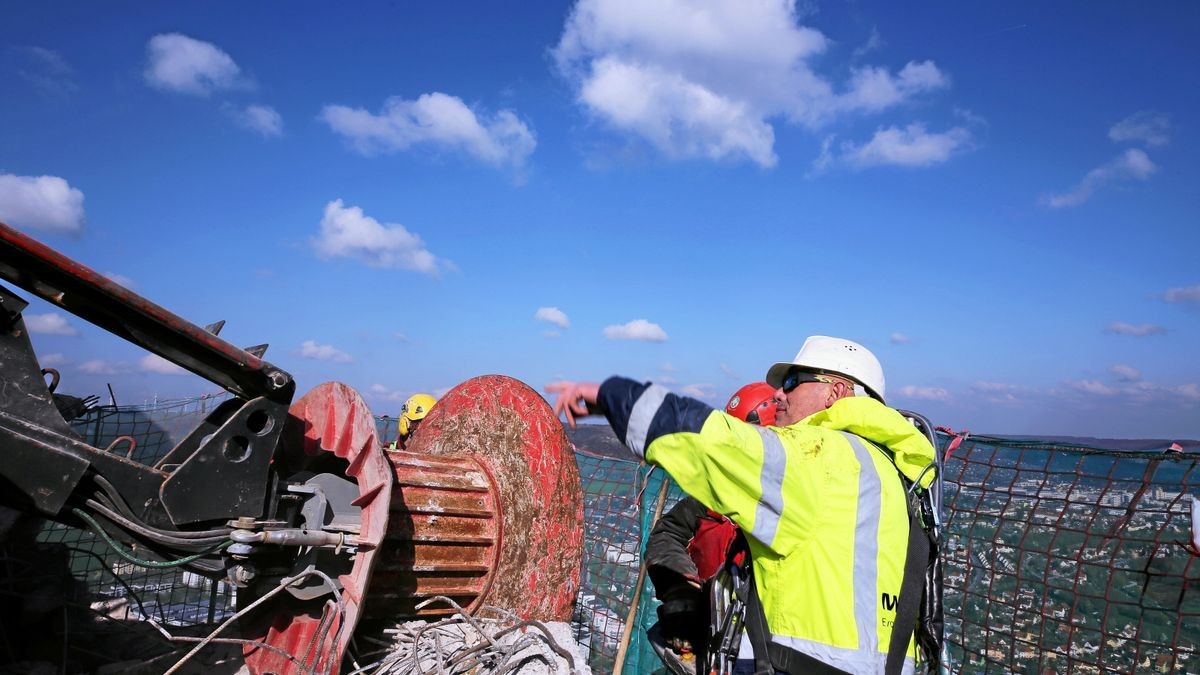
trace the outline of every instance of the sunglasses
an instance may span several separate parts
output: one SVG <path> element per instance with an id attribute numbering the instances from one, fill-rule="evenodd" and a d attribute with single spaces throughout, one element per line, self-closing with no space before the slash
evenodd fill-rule
<path id="1" fill-rule="evenodd" d="M 788 394 L 801 384 L 812 382 L 833 383 L 832 379 L 826 376 L 806 371 L 798 370 L 791 370 L 784 378 L 781 385 L 781 389 Z"/>

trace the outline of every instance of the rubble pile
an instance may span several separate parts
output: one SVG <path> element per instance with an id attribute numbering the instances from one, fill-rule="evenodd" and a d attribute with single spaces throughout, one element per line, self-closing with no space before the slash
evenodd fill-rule
<path id="1" fill-rule="evenodd" d="M 546 623 L 522 620 L 511 612 L 486 605 L 472 616 L 448 598 L 438 597 L 421 604 L 439 601 L 453 606 L 454 614 L 436 621 L 409 621 L 383 632 L 391 641 L 368 638 L 372 644 L 358 644 L 360 666 L 348 675 L 396 675 L 480 673 L 531 675 L 558 673 L 565 675 L 591 675 L 586 655 L 574 641 L 569 623 L 559 622 Z"/>

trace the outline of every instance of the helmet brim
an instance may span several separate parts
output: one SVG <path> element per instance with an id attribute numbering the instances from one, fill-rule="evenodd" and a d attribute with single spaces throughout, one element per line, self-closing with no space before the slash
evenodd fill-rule
<path id="1" fill-rule="evenodd" d="M 766 375 L 765 380 L 768 384 L 777 389 L 781 387 L 786 374 L 793 368 L 798 366 L 794 363 L 790 362 L 779 362 L 771 366 Z"/>
<path id="2" fill-rule="evenodd" d="M 881 402 L 885 401 L 876 391 L 864 385 L 857 379 L 841 373 L 803 366 L 792 362 L 778 362 L 771 366 L 765 378 L 766 382 L 777 389 L 781 387 L 786 375 L 795 367 L 809 372 L 824 373 L 848 379 L 864 390 L 867 395 Z"/>

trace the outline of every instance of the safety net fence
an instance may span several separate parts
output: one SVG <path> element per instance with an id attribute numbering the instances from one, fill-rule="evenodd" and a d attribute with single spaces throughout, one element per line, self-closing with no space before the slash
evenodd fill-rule
<path id="1" fill-rule="evenodd" d="M 1196 453 L 1122 452 L 1025 440 L 972 437 L 953 448 L 945 462 L 945 613 L 951 672 L 973 673 L 1067 673 L 1200 672 L 1200 559 L 1190 547 L 1192 495 L 1199 493 Z M 582 481 L 585 527 L 582 581 L 572 622 L 576 639 L 587 651 L 592 672 L 656 673 L 665 671 L 645 639 L 646 630 L 655 622 L 657 601 L 643 569 L 641 552 L 654 521 L 683 495 L 665 473 L 636 461 L 604 426 L 584 426 L 571 432 Z M 56 600 L 98 618 L 132 621 L 149 617 L 162 624 L 202 631 L 234 613 L 236 592 L 231 586 L 177 569 L 149 570 L 128 564 L 90 532 L 46 522 L 37 535 L 38 545 L 53 564 L 15 566 L 8 551 L 3 552 L 0 591 L 7 598 L 55 577 L 70 576 L 70 590 Z M 90 444 L 152 464 L 226 397 L 219 395 L 142 406 L 94 408 L 72 425 Z M 88 645 L 82 636 L 63 636 L 64 649 L 112 650 L 112 643 Z M 384 444 L 395 438 L 396 419 L 382 416 L 376 422 Z M 954 437 L 939 434 L 939 448 L 944 454 Z"/>
<path id="2" fill-rule="evenodd" d="M 1198 494 L 1197 454 L 1172 452 L 1121 452 L 1035 441 L 971 437 L 953 450 L 945 464 L 945 594 L 946 630 L 953 658 L 962 672 L 1081 673 L 1200 672 L 1200 559 L 1192 544 L 1193 496 Z"/>
<path id="3" fill-rule="evenodd" d="M 3 656 L 10 672 L 34 671 L 48 662 L 63 672 L 91 671 L 106 664 L 145 663 L 171 652 L 145 620 L 182 630 L 214 625 L 234 611 L 235 596 L 233 587 L 178 568 L 149 569 L 127 562 L 93 532 L 33 518 L 21 518 L 5 529 L 0 555 L 0 613 Z M 143 464 L 154 464 L 229 395 L 217 394 L 136 406 L 96 406 L 71 422 L 72 429 L 87 443 Z M 22 658 L 42 662 L 12 664 Z M 55 647 L 46 654 L 43 645 Z"/>

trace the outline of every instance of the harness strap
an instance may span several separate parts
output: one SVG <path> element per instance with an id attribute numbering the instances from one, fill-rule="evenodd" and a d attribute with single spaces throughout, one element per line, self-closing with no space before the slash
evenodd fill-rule
<path id="1" fill-rule="evenodd" d="M 747 635 L 753 648 L 755 667 L 755 675 L 774 675 L 774 669 L 772 665 L 768 650 L 770 635 L 766 620 L 765 611 L 759 599 L 755 577 L 752 573 L 748 579 L 748 595 L 745 601 L 746 605 L 745 619 Z"/>
<path id="2" fill-rule="evenodd" d="M 924 589 L 925 572 L 929 562 L 930 544 L 928 536 L 919 519 L 919 507 L 913 504 L 911 500 L 906 499 L 910 516 L 909 539 L 902 581 L 897 602 L 895 621 L 891 635 L 885 669 L 885 675 L 899 675 L 902 670 L 909 642 L 916 628 Z"/>
<path id="3" fill-rule="evenodd" d="M 846 672 L 816 659 L 808 655 L 780 644 L 771 643 L 768 648 L 772 665 L 778 670 L 791 675 L 848 675 Z"/>

